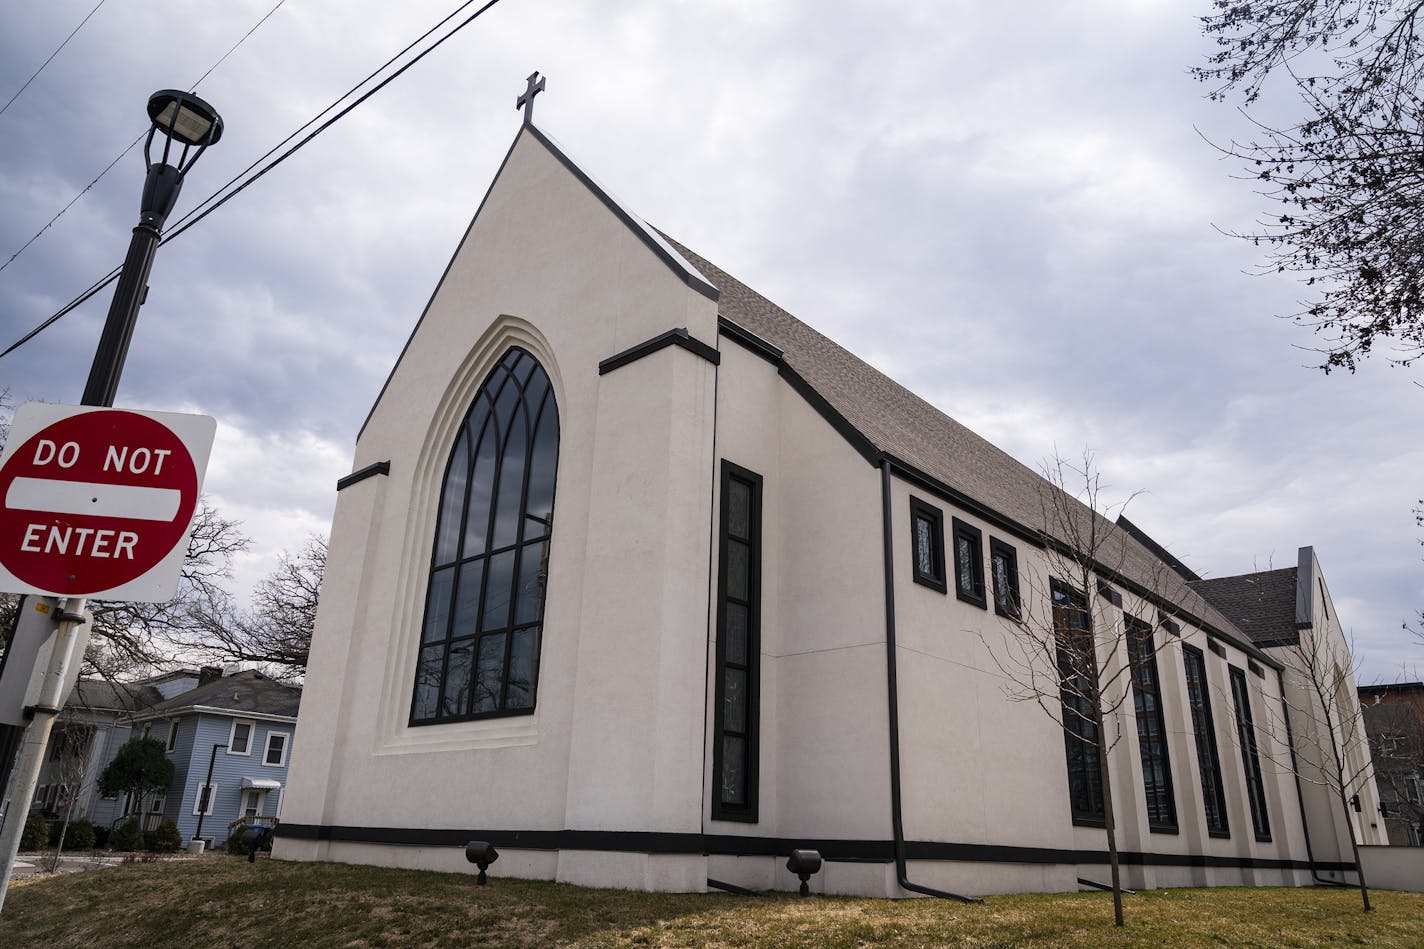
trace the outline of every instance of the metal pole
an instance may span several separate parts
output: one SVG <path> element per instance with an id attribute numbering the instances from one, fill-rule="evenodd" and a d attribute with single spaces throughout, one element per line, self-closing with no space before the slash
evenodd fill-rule
<path id="1" fill-rule="evenodd" d="M 139 310 L 146 295 L 147 282 L 160 237 L 159 227 L 143 222 L 134 227 L 129 248 L 80 404 L 94 406 L 112 406 Z"/>
<path id="2" fill-rule="evenodd" d="M 51 730 L 64 698 L 63 689 L 70 665 L 83 659 L 73 655 L 84 620 L 85 598 L 68 598 L 62 607 L 56 642 L 42 680 L 37 704 L 33 709 L 33 718 L 27 728 L 8 790 L 10 804 L 4 828 L 0 833 L 0 910 L 3 907 L 30 804 L 34 794 Z"/>
<path id="3" fill-rule="evenodd" d="M 199 807 L 199 819 L 196 831 L 192 839 L 201 839 L 201 832 L 206 811 L 213 809 L 214 804 L 211 786 L 212 773 L 214 769 L 216 753 L 219 748 L 227 748 L 225 744 L 214 743 L 210 756 L 210 762 L 205 781 L 204 790 L 208 795 L 206 807 Z M 200 793 L 199 803 L 202 804 L 201 791 Z"/>

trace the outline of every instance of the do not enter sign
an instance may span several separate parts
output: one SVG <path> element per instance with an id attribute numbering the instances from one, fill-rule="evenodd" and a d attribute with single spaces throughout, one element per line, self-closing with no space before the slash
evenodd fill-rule
<path id="1" fill-rule="evenodd" d="M 0 474 L 0 591 L 77 596 L 159 603 L 174 596 L 216 424 L 207 416 L 28 403 L 16 411 Z"/>

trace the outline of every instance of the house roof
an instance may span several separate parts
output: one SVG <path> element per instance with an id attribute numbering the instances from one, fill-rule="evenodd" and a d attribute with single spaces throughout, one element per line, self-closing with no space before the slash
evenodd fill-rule
<path id="1" fill-rule="evenodd" d="M 168 717 L 198 710 L 238 715 L 255 714 L 295 718 L 301 700 L 301 688 L 285 684 L 253 670 L 249 670 L 221 678 L 146 709 L 142 714 L 143 718 Z"/>
<path id="2" fill-rule="evenodd" d="M 88 711 L 110 711 L 124 713 L 136 712 L 162 702 L 164 696 L 155 688 L 146 682 L 125 683 L 96 678 L 82 678 L 77 681 L 74 691 L 65 703 L 67 708 Z"/>
<path id="3" fill-rule="evenodd" d="M 670 244 L 719 289 L 719 315 L 779 351 L 781 362 L 831 408 L 862 441 L 863 454 L 885 456 L 949 489 L 950 494 L 971 500 L 1020 536 L 1035 540 L 1046 535 L 1066 544 L 1069 538 L 1049 523 L 1053 506 L 1044 503 L 1045 493 L 1056 491 L 1048 480 L 674 239 L 668 238 Z M 1178 606 L 1182 611 L 1275 667 L 1278 663 L 1258 651 L 1223 612 L 1192 589 L 1173 564 L 1165 563 L 1133 535 L 1070 497 L 1066 507 L 1078 520 L 1078 536 L 1086 536 L 1091 516 L 1102 542 L 1098 559 L 1106 567 L 1142 589 Z"/>
<path id="4" fill-rule="evenodd" d="M 1296 628 L 1297 567 L 1280 569 L 1233 576 L 1195 581 L 1191 585 L 1230 617 L 1238 628 L 1247 634 L 1259 646 L 1283 645 L 1296 642 L 1298 635 Z"/>

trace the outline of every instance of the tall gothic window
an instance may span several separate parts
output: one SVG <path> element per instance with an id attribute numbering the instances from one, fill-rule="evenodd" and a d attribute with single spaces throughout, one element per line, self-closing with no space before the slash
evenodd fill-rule
<path id="1" fill-rule="evenodd" d="M 1101 742 L 1096 711 L 1098 690 L 1095 645 L 1087 599 L 1082 593 L 1055 579 L 1050 582 L 1068 772 L 1071 814 L 1074 824 L 1105 827 L 1104 795 L 1100 769 Z"/>
<path id="2" fill-rule="evenodd" d="M 533 712 L 535 701 L 559 440 L 558 408 L 546 372 L 528 352 L 512 347 L 486 378 L 456 436 L 444 477 L 423 619 L 410 722 L 418 725 Z"/>

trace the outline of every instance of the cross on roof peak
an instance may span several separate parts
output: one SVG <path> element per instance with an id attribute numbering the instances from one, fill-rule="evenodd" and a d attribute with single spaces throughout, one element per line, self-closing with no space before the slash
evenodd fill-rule
<path id="1" fill-rule="evenodd" d="M 517 98 L 516 107 L 524 109 L 524 116 L 523 120 L 525 124 L 532 124 L 534 99 L 537 94 L 545 89 L 546 79 L 540 76 L 537 70 L 528 77 L 526 91 Z"/>

